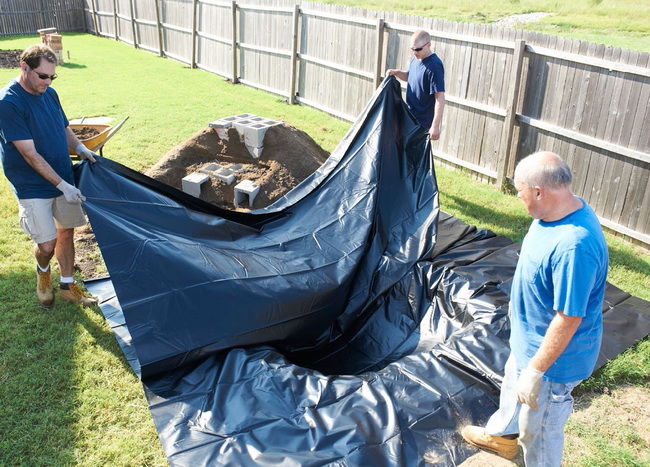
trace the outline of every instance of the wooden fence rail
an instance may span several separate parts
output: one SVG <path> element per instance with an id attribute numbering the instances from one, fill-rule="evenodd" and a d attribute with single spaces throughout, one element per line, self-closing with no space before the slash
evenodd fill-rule
<path id="1" fill-rule="evenodd" d="M 441 139 L 433 144 L 433 153 L 441 162 L 471 170 L 476 176 L 505 187 L 518 160 L 535 150 L 546 149 L 560 153 L 574 170 L 574 190 L 594 207 L 604 226 L 650 245 L 650 54 L 488 25 L 475 25 L 307 2 L 296 4 L 287 0 L 82 0 L 83 20 L 88 30 L 185 63 L 238 82 L 286 97 L 288 102 L 312 106 L 353 122 L 382 79 L 386 68 L 404 68 L 409 61 L 408 39 L 417 28 L 432 32 L 432 47 L 444 62 L 447 100 Z"/>

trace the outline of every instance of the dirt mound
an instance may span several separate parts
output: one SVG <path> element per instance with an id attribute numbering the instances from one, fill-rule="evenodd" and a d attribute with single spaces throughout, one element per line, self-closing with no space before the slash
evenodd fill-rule
<path id="1" fill-rule="evenodd" d="M 0 50 L 0 68 L 18 68 L 20 61 L 20 55 L 23 50 L 17 49 L 12 50 Z"/>
<path id="2" fill-rule="evenodd" d="M 258 209 L 271 204 L 315 171 L 330 155 L 317 145 L 306 133 L 285 125 L 278 125 L 267 129 L 264 140 L 264 148 L 260 157 L 256 159 L 250 155 L 238 132 L 233 128 L 226 131 L 209 128 L 199 131 L 188 140 L 172 149 L 157 163 L 144 173 L 150 177 L 179 189 L 182 188 L 181 178 L 215 163 L 223 167 L 238 170 L 234 173 L 235 181 L 229 184 L 208 173 L 210 180 L 203 184 L 200 198 L 222 208 L 234 210 L 234 186 L 244 180 L 250 180 L 261 188 L 251 208 Z M 244 207 L 235 210 L 248 211 Z"/>
<path id="3" fill-rule="evenodd" d="M 237 130 L 231 128 L 226 131 L 209 128 L 199 131 L 186 141 L 173 148 L 144 174 L 181 190 L 183 177 L 215 163 L 227 168 L 237 169 L 234 182 L 227 184 L 212 174 L 202 186 L 200 198 L 217 206 L 231 210 L 236 210 L 234 204 L 234 186 L 243 180 L 251 180 L 261 188 L 255 199 L 251 209 L 258 209 L 271 204 L 315 171 L 330 155 L 314 142 L 306 133 L 285 125 L 278 125 L 267 129 L 264 140 L 264 148 L 260 157 L 256 160 L 250 155 Z M 106 275 L 106 269 L 90 226 L 77 229 L 75 245 L 77 253 L 76 266 L 85 279 Z M 249 211 L 244 206 L 238 211 Z"/>

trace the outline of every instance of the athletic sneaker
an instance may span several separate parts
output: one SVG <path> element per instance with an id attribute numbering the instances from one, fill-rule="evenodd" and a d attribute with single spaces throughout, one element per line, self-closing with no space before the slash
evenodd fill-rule
<path id="1" fill-rule="evenodd" d="M 80 304 L 84 306 L 93 306 L 97 304 L 97 299 L 93 297 L 89 297 L 81 290 L 77 284 L 73 283 L 65 284 L 67 283 L 60 283 L 59 298 L 66 301 L 73 303 Z"/>
<path id="2" fill-rule="evenodd" d="M 483 427 L 468 425 L 461 430 L 462 437 L 469 443 L 476 447 L 493 453 L 510 460 L 514 459 L 518 453 L 518 443 L 517 439 L 510 439 L 499 436 L 488 435 Z"/>
<path id="3" fill-rule="evenodd" d="M 52 307 L 54 300 L 54 295 L 52 286 L 51 281 L 51 271 L 49 266 L 47 272 L 43 272 L 37 267 L 37 286 L 36 291 L 38 299 L 41 305 L 48 307 Z"/>

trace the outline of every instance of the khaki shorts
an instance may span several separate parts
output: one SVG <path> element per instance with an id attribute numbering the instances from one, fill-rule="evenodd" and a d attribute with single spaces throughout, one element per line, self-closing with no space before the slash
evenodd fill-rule
<path id="1" fill-rule="evenodd" d="M 19 199 L 19 222 L 22 229 L 32 240 L 38 244 L 47 242 L 55 239 L 57 235 L 57 229 L 64 229 L 78 227 L 85 225 L 86 221 L 85 215 L 80 204 L 68 203 L 63 195 L 56 198 L 42 199 L 38 198 L 26 199 Z"/>

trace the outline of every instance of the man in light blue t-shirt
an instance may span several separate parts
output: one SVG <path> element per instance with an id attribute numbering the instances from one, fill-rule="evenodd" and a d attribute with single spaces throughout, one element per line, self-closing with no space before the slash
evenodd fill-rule
<path id="1" fill-rule="evenodd" d="M 438 140 L 441 132 L 441 125 L 445 103 L 444 69 L 443 64 L 439 57 L 431 51 L 431 36 L 427 31 L 419 30 L 414 32 L 411 38 L 410 49 L 413 55 L 407 70 L 390 69 L 386 71 L 386 76 L 395 76 L 403 81 L 407 81 L 406 102 L 409 108 L 420 124 L 428 132 L 430 140 Z"/>
<path id="2" fill-rule="evenodd" d="M 61 274 L 59 296 L 62 300 L 85 305 L 96 304 L 95 300 L 86 297 L 73 280 L 74 254 L 73 234 L 74 228 L 86 224 L 86 219 L 79 203 L 85 199 L 74 185 L 70 152 L 74 151 L 80 158 L 95 162 L 95 154 L 84 146 L 71 130 L 56 93 L 50 86 L 56 75 L 56 56 L 50 48 L 41 43 L 25 49 L 20 56 L 20 75 L 0 91 L 0 162 L 18 200 L 20 224 L 23 230 L 35 243 L 34 253 L 37 263 L 37 297 L 42 306 L 51 306 L 54 300 L 49 263 L 52 257 L 56 255 Z"/>
<path id="3" fill-rule="evenodd" d="M 523 159 L 516 168 L 514 180 L 518 195 L 534 219 L 524 239 L 512 284 L 510 303 L 511 334 L 510 339 L 511 354 L 506 364 L 499 408 L 492 416 L 485 427 L 467 426 L 460 433 L 471 444 L 510 459 L 516 457 L 519 443 L 523 448 L 525 464 L 532 466 L 561 466 L 565 424 L 573 407 L 572 389 L 592 373 L 600 349 L 602 333 L 602 308 L 608 263 L 608 251 L 598 219 L 586 202 L 571 193 L 571 170 L 560 157 L 550 152 L 538 152 Z"/>

